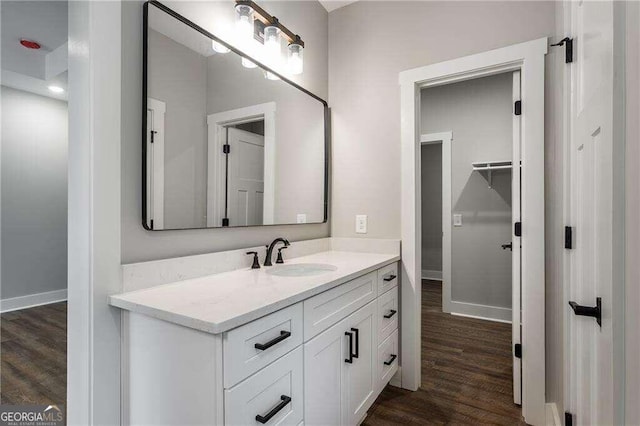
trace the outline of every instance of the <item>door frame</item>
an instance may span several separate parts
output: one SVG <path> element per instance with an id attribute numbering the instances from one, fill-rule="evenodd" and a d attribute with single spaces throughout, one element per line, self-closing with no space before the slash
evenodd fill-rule
<path id="1" fill-rule="evenodd" d="M 420 146 L 432 144 L 442 144 L 442 244 L 442 311 L 446 313 L 451 313 L 451 280 L 452 276 L 451 227 L 452 204 L 451 197 L 451 173 L 452 131 L 426 134 L 421 134 L 420 139 Z M 422 247 L 422 242 L 421 227 L 418 236 L 418 244 Z M 422 171 L 421 163 L 417 170 Z M 421 162 L 421 156 L 418 156 L 418 162 Z M 421 197 L 417 202 L 421 202 Z"/>
<path id="2" fill-rule="evenodd" d="M 224 213 L 224 208 L 220 208 L 219 200 L 224 196 L 225 186 L 222 146 L 226 143 L 225 126 L 245 123 L 264 119 L 265 162 L 263 220 L 263 225 L 270 225 L 275 223 L 275 211 L 276 149 L 275 145 L 276 119 L 276 102 L 269 102 L 207 115 L 207 165 L 207 227 L 220 227 Z"/>
<path id="3" fill-rule="evenodd" d="M 522 313 L 523 323 L 522 344 L 523 348 L 522 369 L 523 390 L 522 401 L 522 414 L 528 424 L 545 424 L 545 257 L 544 237 L 545 233 L 544 186 L 544 86 L 545 58 L 548 48 L 547 37 L 401 72 L 399 78 L 401 98 L 401 217 L 402 259 L 401 302 L 402 363 L 401 384 L 404 389 L 417 390 L 421 382 L 421 292 L 420 249 L 416 232 L 420 231 L 420 203 L 416 202 L 420 195 L 419 156 L 420 118 L 420 89 L 519 70 L 522 76 L 522 163 L 527 166 L 522 170 Z"/>
<path id="4" fill-rule="evenodd" d="M 165 120 L 166 106 L 165 102 L 149 97 L 147 100 L 147 110 L 153 111 L 153 131 L 155 131 L 155 136 L 152 144 L 150 134 L 147 133 L 147 148 L 146 153 L 147 155 L 146 164 L 152 164 L 147 169 L 146 183 L 148 196 L 146 197 L 147 209 L 146 221 L 149 229 L 164 229 L 164 161 L 165 139 Z M 153 220 L 153 226 L 150 224 Z"/>

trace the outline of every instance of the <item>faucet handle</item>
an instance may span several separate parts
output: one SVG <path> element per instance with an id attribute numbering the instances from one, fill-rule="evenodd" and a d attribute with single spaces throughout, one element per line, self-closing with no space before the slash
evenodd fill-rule
<path id="1" fill-rule="evenodd" d="M 251 251 L 246 253 L 248 255 L 252 255 L 254 256 L 253 261 L 253 265 L 252 263 L 251 269 L 259 269 L 260 267 L 259 261 L 258 258 L 258 253 L 255 251 Z"/>
<path id="2" fill-rule="evenodd" d="M 288 246 L 283 246 L 278 249 L 277 259 L 276 262 L 277 264 L 281 264 L 285 262 L 284 261 L 282 255 L 282 250 L 288 248 Z"/>

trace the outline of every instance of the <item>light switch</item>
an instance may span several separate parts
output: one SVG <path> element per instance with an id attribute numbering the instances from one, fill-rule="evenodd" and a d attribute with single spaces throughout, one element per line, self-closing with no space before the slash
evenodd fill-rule
<path id="1" fill-rule="evenodd" d="M 462 214 L 453 214 L 453 226 L 459 227 L 462 226 Z"/>
<path id="2" fill-rule="evenodd" d="M 367 215 L 356 215 L 356 227 L 355 232 L 357 233 L 366 234 L 367 232 Z"/>
<path id="3" fill-rule="evenodd" d="M 306 214 L 297 214 L 297 223 L 300 224 L 307 223 L 307 221 Z"/>

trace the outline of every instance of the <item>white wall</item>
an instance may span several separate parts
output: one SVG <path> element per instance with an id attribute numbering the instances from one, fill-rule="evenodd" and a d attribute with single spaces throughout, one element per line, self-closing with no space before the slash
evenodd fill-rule
<path id="1" fill-rule="evenodd" d="M 67 289 L 67 183 L 68 115 L 66 102 L 2 86 L 1 91 L 2 127 L 1 131 L 2 147 L 2 220 L 1 233 L 2 255 L 1 298 L 5 299 Z"/>
<path id="2" fill-rule="evenodd" d="M 640 215 L 640 84 L 638 77 L 640 73 L 640 3 L 629 1 L 626 5 L 626 111 L 626 270 L 625 308 L 626 326 L 625 348 L 626 352 L 626 369 L 625 422 L 630 425 L 640 424 L 640 356 L 640 327 L 640 315 L 638 311 L 640 304 L 640 237 L 640 225 L 638 219 Z"/>
<path id="3" fill-rule="evenodd" d="M 398 238 L 400 234 L 400 128 L 398 73 L 404 70 L 547 36 L 556 38 L 556 3 L 543 1 L 411 2 L 380 1 L 376 2 L 357 2 L 332 12 L 329 17 L 329 102 L 332 109 L 332 234 L 339 237 L 361 237 Z M 545 129 L 547 216 L 547 263 L 546 306 L 548 317 L 547 327 L 546 400 L 559 403 L 558 408 L 563 413 L 563 337 L 560 317 L 564 311 L 561 279 L 556 271 L 561 268 L 560 254 L 555 247 L 562 242 L 562 207 L 561 189 L 562 169 L 561 144 L 556 142 L 558 136 L 553 95 L 563 86 L 557 79 L 564 66 L 562 49 L 551 49 L 547 59 Z M 369 234 L 363 235 L 353 233 L 355 214 L 369 214 Z"/>
<path id="4" fill-rule="evenodd" d="M 508 171 L 494 172 L 491 189 L 487 180 L 488 175 L 473 171 L 472 163 L 486 161 L 510 161 L 512 157 L 512 124 L 513 116 L 512 93 L 512 72 L 479 79 L 425 89 L 421 93 L 421 133 L 425 134 L 451 131 L 453 136 L 451 185 L 452 214 L 462 214 L 462 226 L 451 228 L 452 244 L 452 270 L 451 291 L 452 301 L 507 308 L 511 308 L 511 252 L 502 249 L 500 245 L 511 242 L 511 175 Z"/>
<path id="5" fill-rule="evenodd" d="M 293 241 L 329 236 L 329 224 L 277 226 L 249 228 L 146 232 L 142 227 L 141 198 L 141 143 L 141 124 L 142 24 L 142 1 L 122 2 L 122 236 L 122 263 L 219 251 L 264 244 L 279 236 L 283 236 Z M 305 73 L 292 79 L 317 95 L 326 99 L 328 90 L 327 49 L 328 44 L 327 11 L 316 1 L 275 1 L 262 4 L 265 9 L 276 16 L 291 29 L 300 34 L 305 41 Z M 232 24 L 234 17 L 234 4 L 231 0 L 218 2 L 172 1 L 164 3 L 213 33 L 219 33 Z"/>
<path id="6" fill-rule="evenodd" d="M 421 162 L 422 166 L 421 173 L 422 211 L 422 271 L 438 271 L 442 274 L 442 239 L 443 241 L 442 217 L 442 144 L 427 144 L 422 146 L 421 151 Z"/>
<path id="7" fill-rule="evenodd" d="M 148 35 L 149 50 L 148 71 L 148 96 L 164 102 L 166 106 L 165 122 L 164 201 L 164 229 L 201 227 L 206 226 L 206 182 L 207 178 L 206 123 L 207 59 L 201 55 L 151 28 Z"/>

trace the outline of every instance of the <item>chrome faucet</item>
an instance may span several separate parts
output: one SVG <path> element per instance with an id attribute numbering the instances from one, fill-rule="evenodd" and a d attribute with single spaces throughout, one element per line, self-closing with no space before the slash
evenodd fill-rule
<path id="1" fill-rule="evenodd" d="M 268 246 L 267 247 L 266 256 L 264 264 L 264 266 L 272 266 L 272 255 L 274 247 L 280 242 L 284 243 L 285 248 L 286 246 L 287 248 L 290 244 L 288 240 L 281 237 L 274 239 L 274 241 Z"/>

